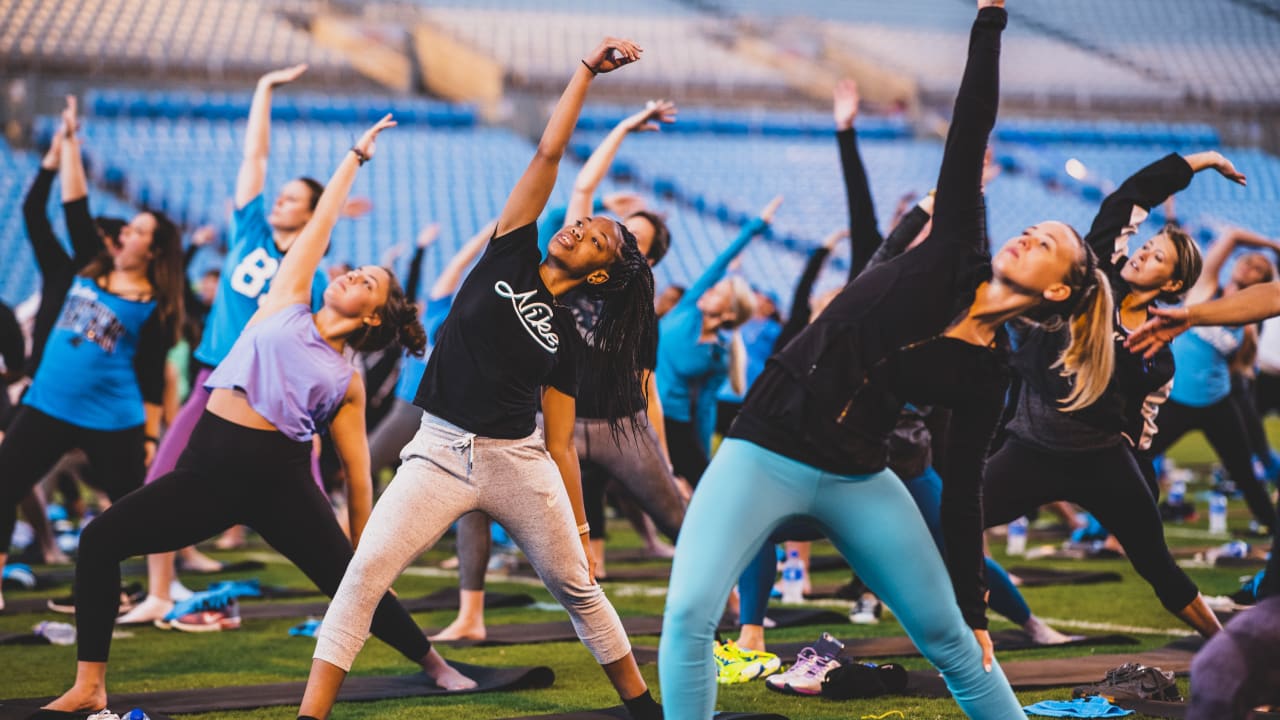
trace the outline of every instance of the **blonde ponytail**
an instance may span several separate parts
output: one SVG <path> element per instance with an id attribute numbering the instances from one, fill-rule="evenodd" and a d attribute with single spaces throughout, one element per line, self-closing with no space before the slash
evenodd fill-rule
<path id="1" fill-rule="evenodd" d="M 1095 281 L 1082 292 L 1092 293 L 1092 297 L 1082 298 L 1083 310 L 1069 320 L 1070 341 L 1052 367 L 1071 380 L 1072 390 L 1062 401 L 1062 412 L 1071 412 L 1087 407 L 1099 399 L 1108 386 L 1113 376 L 1115 364 L 1114 329 L 1114 308 L 1110 284 L 1104 272 L 1094 267 L 1092 271 Z"/>

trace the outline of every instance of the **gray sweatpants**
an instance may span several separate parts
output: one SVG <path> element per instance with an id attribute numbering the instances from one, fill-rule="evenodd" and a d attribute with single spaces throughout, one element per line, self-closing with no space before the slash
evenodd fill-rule
<path id="1" fill-rule="evenodd" d="M 318 632 L 314 657 L 348 671 L 365 641 L 377 601 L 414 558 L 437 542 L 450 525 L 466 512 L 481 510 L 500 522 L 523 551 L 550 592 L 567 609 L 578 637 L 602 666 L 620 660 L 630 652 L 630 644 L 618 616 L 598 584 L 593 584 L 561 474 L 549 455 L 540 431 L 518 441 L 478 437 L 426 412 L 418 432 L 401 454 L 402 463 L 392 483 L 377 503 L 350 564 Z"/>
<path id="2" fill-rule="evenodd" d="M 642 411 L 637 417 L 638 433 L 629 422 L 624 422 L 615 441 L 607 420 L 580 418 L 576 420 L 574 439 L 580 461 L 590 461 L 602 467 L 640 506 L 645 513 L 651 516 L 659 530 L 674 542 L 683 521 L 686 503 L 678 488 L 674 475 L 663 457 L 656 432 L 649 423 L 647 415 Z M 490 555 L 490 542 L 487 518 L 478 515 L 470 516 L 459 523 L 457 534 L 460 588 L 464 590 L 483 590 L 485 574 Z"/>

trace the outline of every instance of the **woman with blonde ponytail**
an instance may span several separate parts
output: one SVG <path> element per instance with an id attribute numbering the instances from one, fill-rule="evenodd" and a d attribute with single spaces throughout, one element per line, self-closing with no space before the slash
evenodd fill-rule
<path id="1" fill-rule="evenodd" d="M 1194 585 L 1169 554 L 1156 501 L 1158 491 L 1148 454 L 1157 428 L 1155 422 L 1161 404 L 1168 398 L 1174 371 L 1173 354 L 1166 348 L 1148 360 L 1123 348 L 1130 332 L 1145 323 L 1153 301 L 1176 302 L 1200 279 L 1203 263 L 1193 239 L 1174 226 L 1165 227 L 1130 257 L 1127 244 L 1150 209 L 1189 184 L 1195 172 L 1212 167 L 1230 179 L 1244 181 L 1227 160 L 1215 152 L 1186 156 L 1170 155 L 1138 171 L 1103 202 L 1085 243 L 1093 256 L 1096 292 L 1080 300 L 1090 306 L 1063 328 L 1045 324 L 1015 330 L 1017 348 L 1011 363 L 1020 376 L 1012 411 L 1007 414 L 1007 442 L 988 460 L 983 487 L 984 522 L 989 526 L 1006 523 L 1048 502 L 1064 500 L 1084 506 L 1114 535 L 1139 573 L 1151 584 L 1163 606 L 1206 637 L 1221 628 Z"/>

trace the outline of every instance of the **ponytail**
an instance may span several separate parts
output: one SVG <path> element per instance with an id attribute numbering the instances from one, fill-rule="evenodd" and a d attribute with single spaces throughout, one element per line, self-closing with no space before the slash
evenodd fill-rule
<path id="1" fill-rule="evenodd" d="M 1092 267 L 1090 276 L 1086 277 L 1073 313 L 1069 321 L 1069 343 L 1052 367 L 1071 381 L 1072 389 L 1061 402 L 1063 412 L 1072 412 L 1089 406 L 1101 397 L 1111 381 L 1115 366 L 1114 327 L 1113 322 L 1114 308 L 1110 284 L 1105 273 L 1096 267 Z"/>
<path id="2" fill-rule="evenodd" d="M 358 352 L 366 353 L 375 352 L 396 344 L 402 347 L 408 354 L 419 357 L 423 355 L 426 345 L 426 333 L 419 318 L 417 304 L 407 297 L 395 274 L 389 269 L 384 268 L 390 277 L 386 301 L 376 312 L 382 321 L 377 325 L 364 325 L 347 337 L 347 344 Z"/>
<path id="3" fill-rule="evenodd" d="M 598 351 L 601 362 L 591 363 L 588 372 L 594 374 L 592 386 L 599 389 L 612 434 L 616 438 L 624 422 L 629 422 L 635 432 L 641 428 L 635 414 L 622 418 L 631 400 L 631 390 L 642 369 L 655 358 L 657 345 L 657 323 L 654 307 L 654 279 L 648 261 L 638 248 L 635 236 L 621 223 L 616 223 L 623 240 L 620 245 L 619 256 L 608 269 L 610 279 L 599 284 L 584 283 L 581 287 L 590 296 L 603 301 L 597 322 L 589 332 L 588 341 Z"/>

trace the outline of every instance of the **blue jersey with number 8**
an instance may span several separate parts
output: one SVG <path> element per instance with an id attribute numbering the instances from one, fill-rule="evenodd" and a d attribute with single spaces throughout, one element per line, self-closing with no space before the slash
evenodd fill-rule
<path id="1" fill-rule="evenodd" d="M 260 194 L 244 206 L 234 211 L 230 244 L 222 269 L 216 296 L 205 325 L 201 342 L 194 355 L 197 360 L 210 366 L 217 366 L 227 355 L 270 288 L 270 282 L 277 271 L 283 254 L 276 246 L 266 215 L 264 197 Z M 318 269 L 312 285 L 312 310 L 318 310 L 323 304 L 323 294 L 327 286 L 327 276 Z"/>

